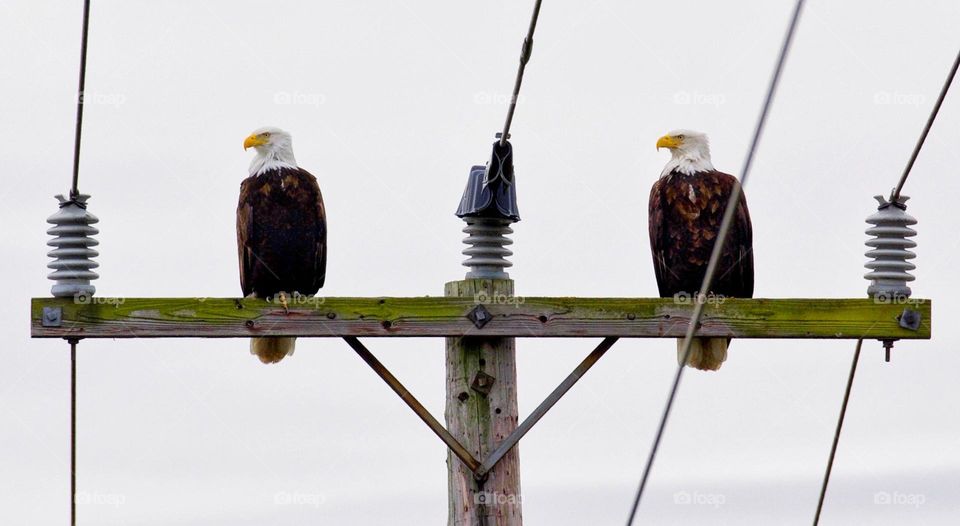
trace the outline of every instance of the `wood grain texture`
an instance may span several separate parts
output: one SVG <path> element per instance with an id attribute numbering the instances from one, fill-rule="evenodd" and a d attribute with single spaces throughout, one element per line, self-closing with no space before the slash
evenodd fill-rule
<path id="1" fill-rule="evenodd" d="M 239 337 L 266 336 L 335 337 L 447 337 L 480 336 L 543 337 L 683 337 L 694 305 L 671 298 L 616 298 L 516 297 L 499 294 L 479 294 L 466 297 L 404 297 L 360 298 L 338 297 L 291 298 L 288 312 L 282 306 L 259 299 L 212 298 L 91 298 L 82 304 L 69 299 L 33 298 L 31 309 L 31 336 L 36 337 L 126 338 L 139 337 Z M 912 299 L 909 305 L 877 303 L 870 299 L 728 299 L 706 305 L 699 335 L 739 338 L 930 339 L 932 302 Z M 480 330 L 465 316 L 481 302 L 495 318 Z M 916 332 L 898 326 L 898 317 L 908 307 L 921 313 L 921 326 Z M 42 327 L 42 308 L 62 307 L 63 319 L 61 327 Z M 480 291 L 490 280 L 472 280 Z"/>
<path id="2" fill-rule="evenodd" d="M 446 339 L 446 395 L 445 418 L 448 431 L 478 459 L 485 459 L 518 425 L 517 383 L 515 338 L 509 337 L 467 336 Z M 522 526 L 519 454 L 519 446 L 513 448 L 491 469 L 485 483 L 478 485 L 471 470 L 448 451 L 448 526 Z M 478 294 L 513 296 L 513 280 L 467 280 L 447 283 L 445 290 L 446 296 L 472 298 Z M 470 387 L 479 371 L 495 378 L 488 394 L 482 394 Z"/>

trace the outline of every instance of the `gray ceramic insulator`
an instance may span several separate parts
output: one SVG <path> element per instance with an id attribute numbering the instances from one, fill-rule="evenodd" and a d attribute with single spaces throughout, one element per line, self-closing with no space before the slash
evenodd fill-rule
<path id="1" fill-rule="evenodd" d="M 877 299 L 890 300 L 909 297 L 912 291 L 906 284 L 916 278 L 908 272 L 917 268 L 907 260 L 915 258 L 916 254 L 908 249 L 915 248 L 916 243 L 908 238 L 915 236 L 917 232 L 909 226 L 916 224 L 917 220 L 905 212 L 907 196 L 899 196 L 897 203 L 892 203 L 881 196 L 874 196 L 880 204 L 878 211 L 867 218 L 866 222 L 872 226 L 865 231 L 871 238 L 865 244 L 872 249 L 864 254 L 872 260 L 864 265 L 871 271 L 863 276 L 872 283 L 868 286 L 868 295 Z"/>
<path id="2" fill-rule="evenodd" d="M 81 194 L 75 200 L 70 200 L 61 195 L 56 196 L 60 203 L 60 210 L 48 218 L 47 222 L 53 224 L 52 228 L 48 229 L 47 234 L 55 237 L 46 243 L 55 249 L 49 252 L 48 256 L 55 259 L 46 266 L 55 271 L 47 277 L 56 282 L 51 291 L 54 297 L 88 297 L 94 295 L 95 287 L 89 282 L 98 278 L 98 274 L 90 270 L 100 265 L 91 259 L 99 254 L 91 248 L 99 244 L 92 236 L 98 233 L 97 229 L 91 226 L 99 221 L 97 217 L 86 210 L 85 205 L 90 196 Z"/>
<path id="3" fill-rule="evenodd" d="M 514 231 L 509 227 L 513 221 L 508 219 L 473 217 L 464 217 L 467 225 L 462 231 L 469 236 L 462 241 L 469 246 L 461 252 L 469 258 L 462 263 L 469 269 L 466 275 L 466 279 L 508 279 L 509 275 L 504 269 L 513 265 L 506 258 L 514 254 L 506 246 L 514 242 L 506 236 Z"/>

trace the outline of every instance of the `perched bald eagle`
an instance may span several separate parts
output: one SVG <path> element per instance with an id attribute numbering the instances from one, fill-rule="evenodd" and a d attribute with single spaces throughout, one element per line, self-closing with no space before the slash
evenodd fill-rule
<path id="1" fill-rule="evenodd" d="M 249 175 L 241 184 L 237 216 L 237 233 L 241 286 L 244 295 L 276 301 L 286 308 L 289 297 L 314 295 L 324 285 L 327 253 L 326 240 L 327 229 L 324 204 L 317 180 L 308 172 L 298 167 L 293 153 L 291 135 L 279 129 L 267 127 L 256 130 L 243 141 L 244 150 L 254 147 L 257 153 L 250 166 Z M 295 337 L 264 337 L 252 339 L 250 349 L 263 363 L 275 363 L 294 351 Z"/>
<path id="2" fill-rule="evenodd" d="M 715 170 L 711 162 L 707 136 L 702 133 L 678 129 L 658 139 L 656 146 L 670 149 L 672 157 L 651 189 L 649 201 L 649 233 L 656 277 L 661 297 L 681 298 L 685 301 L 696 301 L 731 192 L 739 182 L 735 177 Z M 710 298 L 737 297 L 748 298 L 753 296 L 754 280 L 751 222 L 745 196 L 741 193 L 732 225 L 723 247 L 711 290 L 702 292 Z M 703 370 L 718 370 L 727 357 L 728 338 L 694 338 L 687 365 Z M 683 359 L 682 338 L 678 342 L 678 361 Z"/>

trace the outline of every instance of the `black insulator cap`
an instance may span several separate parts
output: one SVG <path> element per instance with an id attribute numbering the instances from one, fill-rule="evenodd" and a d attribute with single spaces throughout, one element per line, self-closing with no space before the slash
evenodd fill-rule
<path id="1" fill-rule="evenodd" d="M 491 159 L 486 166 L 477 165 L 471 168 L 466 187 L 456 214 L 459 218 L 472 217 L 479 217 L 505 219 L 515 222 L 520 220 L 517 203 L 512 144 L 507 140 L 502 147 L 499 140 L 493 144 Z"/>

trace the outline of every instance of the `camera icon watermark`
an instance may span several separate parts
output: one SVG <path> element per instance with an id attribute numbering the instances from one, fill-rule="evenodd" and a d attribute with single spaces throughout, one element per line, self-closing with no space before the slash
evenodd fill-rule
<path id="1" fill-rule="evenodd" d="M 710 305 L 720 305 L 726 302 L 727 297 L 723 295 L 710 292 L 706 294 L 701 294 L 699 291 L 692 293 L 681 291 L 673 295 L 674 303 L 680 305 L 691 305 L 696 303 L 700 303 Z"/>
<path id="2" fill-rule="evenodd" d="M 326 297 L 318 297 L 311 295 L 305 295 L 297 292 L 291 293 L 279 293 L 263 298 L 269 303 L 283 305 L 285 301 L 287 306 L 307 306 L 316 308 L 325 303 Z"/>
<path id="3" fill-rule="evenodd" d="M 75 96 L 75 102 L 81 102 L 85 105 L 91 105 L 112 106 L 117 109 L 127 101 L 126 95 L 122 93 L 105 93 L 90 91 L 83 91 Z"/>
<path id="4" fill-rule="evenodd" d="M 718 107 L 726 103 L 726 99 L 725 95 L 717 93 L 702 93 L 695 91 L 691 92 L 687 91 L 679 91 L 674 94 L 672 98 L 674 104 L 681 105 L 709 105 Z"/>
<path id="5" fill-rule="evenodd" d="M 906 105 L 919 106 L 925 103 L 926 98 L 923 94 L 913 93 L 902 93 L 895 91 L 891 92 L 885 91 L 879 91 L 873 94 L 873 103 L 877 105 Z"/>
<path id="6" fill-rule="evenodd" d="M 879 505 L 911 506 L 915 508 L 921 507 L 926 501 L 926 495 L 918 493 L 904 493 L 897 491 L 890 492 L 884 491 L 874 493 L 873 498 L 874 504 Z"/>
<path id="7" fill-rule="evenodd" d="M 718 493 L 707 493 L 696 491 L 690 492 L 681 490 L 673 494 L 673 500 L 676 505 L 692 505 L 711 506 L 717 509 L 726 503 L 726 495 Z"/>
<path id="8" fill-rule="evenodd" d="M 483 91 L 479 92 L 476 92 L 473 97 L 473 103 L 480 105 L 506 105 L 510 103 L 512 99 L 512 95 L 510 94 L 487 92 L 489 91 Z M 525 95 L 519 94 L 517 98 L 517 104 L 520 105 L 525 102 Z"/>
<path id="9" fill-rule="evenodd" d="M 88 492 L 90 491 L 77 491 L 74 496 L 74 501 L 77 506 L 107 506 L 115 508 L 120 508 L 126 501 L 126 496 L 118 493 L 102 493 L 98 491 Z"/>
<path id="10" fill-rule="evenodd" d="M 273 496 L 274 504 L 280 506 L 307 506 L 315 508 L 319 508 L 326 499 L 321 493 L 308 493 L 296 491 L 292 492 L 284 491 L 279 491 Z"/>
<path id="11" fill-rule="evenodd" d="M 125 303 L 125 298 L 111 297 L 101 297 L 95 296 L 87 292 L 78 292 L 73 296 L 74 303 L 80 305 L 107 305 L 118 306 Z"/>
<path id="12" fill-rule="evenodd" d="M 510 494 L 505 494 L 497 492 L 482 491 L 474 494 L 474 502 L 476 505 L 493 506 L 503 506 L 501 505 L 514 506 L 520 504 L 522 498 L 518 495 Z"/>
<path id="13" fill-rule="evenodd" d="M 282 105 L 313 106 L 318 107 L 326 103 L 326 95 L 319 93 L 310 93 L 295 91 L 290 92 L 286 91 L 280 91 L 273 94 L 273 104 Z"/>
<path id="14" fill-rule="evenodd" d="M 495 292 L 480 291 L 474 294 L 474 303 L 478 305 L 504 305 L 513 306 L 516 308 L 525 303 L 525 298 L 521 296 L 517 296 L 510 294 L 499 293 Z"/>
<path id="15" fill-rule="evenodd" d="M 920 298 L 915 299 L 901 293 L 889 292 L 882 291 L 873 296 L 874 303 L 879 304 L 908 305 L 921 305 L 926 303 L 926 299 Z"/>

